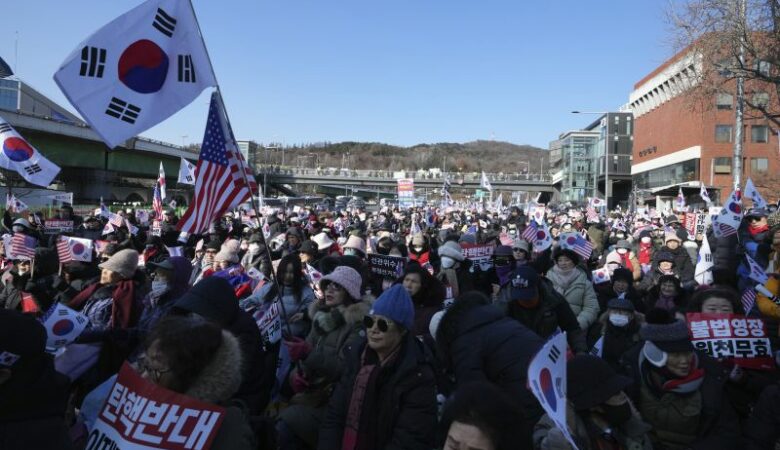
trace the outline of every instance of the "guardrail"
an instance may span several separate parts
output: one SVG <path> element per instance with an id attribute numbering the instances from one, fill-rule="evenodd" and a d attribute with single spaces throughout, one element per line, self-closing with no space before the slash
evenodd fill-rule
<path id="1" fill-rule="evenodd" d="M 266 173 L 270 176 L 304 176 L 315 177 L 372 178 L 392 180 L 397 179 L 397 172 L 381 170 L 358 170 L 318 168 L 320 169 L 277 166 L 259 168 L 258 175 Z M 487 173 L 488 181 L 495 182 L 530 181 L 541 182 L 551 182 L 553 178 L 549 175 L 514 173 Z M 450 182 L 456 184 L 463 182 L 481 182 L 481 173 L 448 173 Z M 405 172 L 404 178 L 411 178 L 417 180 L 439 180 L 444 181 L 445 174 L 440 172 Z"/>

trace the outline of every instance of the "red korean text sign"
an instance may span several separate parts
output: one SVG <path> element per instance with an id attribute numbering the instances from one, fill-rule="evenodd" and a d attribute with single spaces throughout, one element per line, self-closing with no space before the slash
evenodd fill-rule
<path id="1" fill-rule="evenodd" d="M 121 369 L 105 403 L 101 410 L 94 427 L 88 437 L 86 448 L 114 448 L 122 450 L 166 449 L 171 450 L 205 450 L 209 449 L 225 415 L 225 410 L 218 406 L 200 401 L 166 389 L 140 377 L 126 362 Z"/>
<path id="2" fill-rule="evenodd" d="M 715 358 L 725 358 L 733 360 L 735 364 L 742 367 L 760 370 L 772 370 L 775 366 L 771 348 L 765 325 L 762 319 L 732 314 L 722 314 L 688 313 L 687 318 L 687 323 L 692 342 L 695 348 Z"/>

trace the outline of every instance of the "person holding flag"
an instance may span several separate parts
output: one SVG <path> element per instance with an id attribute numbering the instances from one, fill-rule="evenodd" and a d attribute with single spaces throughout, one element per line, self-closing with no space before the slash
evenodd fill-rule
<path id="1" fill-rule="evenodd" d="M 761 268 L 765 268 L 769 263 L 769 254 L 771 250 L 771 237 L 767 218 L 768 214 L 765 208 L 752 208 L 746 215 L 738 231 L 739 241 L 739 248 L 737 253 L 742 253 L 753 259 Z M 742 291 L 747 288 L 750 284 L 749 280 L 750 268 L 743 260 L 737 268 L 737 273 L 739 277 L 738 288 Z"/>

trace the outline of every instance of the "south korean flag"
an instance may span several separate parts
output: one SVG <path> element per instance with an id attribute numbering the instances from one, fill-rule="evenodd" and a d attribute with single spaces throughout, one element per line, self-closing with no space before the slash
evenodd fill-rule
<path id="1" fill-rule="evenodd" d="M 193 101 L 205 88 L 217 85 L 190 1 L 177 0 L 148 0 L 104 26 L 77 46 L 61 65 L 53 77 L 65 95 L 108 146 L 112 148 L 163 121 Z"/>
<path id="2" fill-rule="evenodd" d="M 180 168 L 178 178 L 178 183 L 181 183 L 191 185 L 195 185 L 195 168 L 197 167 L 187 160 L 181 157 Z"/>
<path id="3" fill-rule="evenodd" d="M 48 187 L 59 172 L 60 168 L 47 159 L 21 136 L 10 124 L 0 117 L 0 167 L 18 172 L 29 183 L 41 186 Z"/>

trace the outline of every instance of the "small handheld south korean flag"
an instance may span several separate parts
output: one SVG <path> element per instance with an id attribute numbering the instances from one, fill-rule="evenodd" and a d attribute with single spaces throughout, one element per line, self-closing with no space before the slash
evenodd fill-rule
<path id="1" fill-rule="evenodd" d="M 0 167 L 18 172 L 28 183 L 48 187 L 59 172 L 60 168 L 47 159 L 36 149 L 31 145 L 4 119 L 0 116 L 0 163 Z"/>
<path id="2" fill-rule="evenodd" d="M 178 183 L 193 185 L 195 184 L 195 166 L 187 160 L 181 157 L 180 168 L 178 178 Z"/>
<path id="3" fill-rule="evenodd" d="M 677 210 L 680 211 L 685 211 L 686 207 L 685 198 L 681 187 L 678 188 L 678 193 L 675 204 Z"/>
<path id="4" fill-rule="evenodd" d="M 68 99 L 111 149 L 161 122 L 192 102 L 205 88 L 217 85 L 190 0 L 148 0 L 107 24 L 78 45 L 62 64 L 54 76 L 55 81 Z"/>
<path id="5" fill-rule="evenodd" d="M 480 187 L 489 191 L 492 192 L 492 186 L 485 172 L 483 170 L 481 178 Z"/>
<path id="6" fill-rule="evenodd" d="M 534 244 L 533 242 L 534 251 L 538 253 L 546 250 L 551 247 L 552 243 L 552 238 L 548 228 L 547 224 L 543 222 L 537 229 Z"/>
<path id="7" fill-rule="evenodd" d="M 600 268 L 592 271 L 593 284 L 601 284 L 610 281 L 611 277 L 607 268 Z"/>
<path id="8" fill-rule="evenodd" d="M 700 188 L 700 197 L 708 204 L 706 205 L 710 205 L 712 202 L 711 198 L 709 196 L 708 191 L 704 184 L 702 184 Z"/>
<path id="9" fill-rule="evenodd" d="M 751 178 L 749 178 L 745 186 L 745 191 L 744 196 L 750 199 L 753 203 L 753 208 L 766 208 L 767 204 L 765 200 L 758 191 L 753 183 Z"/>
<path id="10" fill-rule="evenodd" d="M 748 264 L 750 271 L 748 277 L 758 283 L 762 285 L 766 284 L 769 278 L 762 267 L 752 259 L 749 255 L 745 254 L 745 258 Z"/>
<path id="11" fill-rule="evenodd" d="M 42 318 L 42 321 L 47 333 L 47 342 L 46 347 L 47 351 L 53 352 L 62 347 L 74 341 L 84 330 L 89 324 L 89 320 L 87 316 L 68 307 L 60 303 L 55 303 L 46 313 Z"/>

